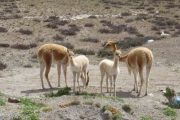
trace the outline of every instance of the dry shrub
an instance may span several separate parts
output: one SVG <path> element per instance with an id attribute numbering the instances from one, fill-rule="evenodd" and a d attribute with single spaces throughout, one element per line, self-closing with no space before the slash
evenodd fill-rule
<path id="1" fill-rule="evenodd" d="M 112 57 L 112 52 L 106 49 L 101 49 L 99 50 L 98 51 L 97 56 L 100 57 Z"/>
<path id="2" fill-rule="evenodd" d="M 64 41 L 64 38 L 61 36 L 57 34 L 54 36 L 53 35 L 53 39 L 59 41 Z"/>
<path id="3" fill-rule="evenodd" d="M 88 27 L 93 27 L 95 25 L 91 23 L 87 23 L 83 26 Z"/>
<path id="4" fill-rule="evenodd" d="M 8 30 L 6 28 L 2 27 L 0 27 L 0 32 L 7 32 Z"/>
<path id="5" fill-rule="evenodd" d="M 96 19 L 97 17 L 92 15 L 87 18 L 93 19 Z"/>
<path id="6" fill-rule="evenodd" d="M 26 44 L 17 43 L 12 45 L 11 44 L 11 48 L 25 50 L 33 48 L 38 46 L 37 45 L 36 43 Z"/>
<path id="7" fill-rule="evenodd" d="M 121 16 L 129 16 L 133 15 L 129 12 L 125 12 L 121 13 Z"/>
<path id="8" fill-rule="evenodd" d="M 69 49 L 74 49 L 74 45 L 68 42 L 62 42 L 60 43 L 56 43 L 62 45 L 68 48 Z"/>
<path id="9" fill-rule="evenodd" d="M 0 47 L 9 47 L 10 45 L 6 43 L 0 43 Z"/>
<path id="10" fill-rule="evenodd" d="M 48 23 L 46 26 L 46 27 L 54 29 L 58 28 L 58 25 L 55 23 Z"/>
<path id="11" fill-rule="evenodd" d="M 100 41 L 96 38 L 85 38 L 80 40 L 83 42 L 89 42 L 98 43 Z"/>
<path id="12" fill-rule="evenodd" d="M 21 34 L 30 35 L 33 33 L 32 31 L 27 29 L 22 29 L 22 28 L 17 31 L 21 33 Z"/>
<path id="13" fill-rule="evenodd" d="M 93 50 L 83 49 L 77 49 L 76 48 L 75 53 L 79 54 L 88 55 L 95 55 L 95 52 Z"/>
<path id="14" fill-rule="evenodd" d="M 7 65 L 3 63 L 0 61 L 0 70 L 3 70 L 7 68 Z"/>
<path id="15" fill-rule="evenodd" d="M 80 27 L 78 27 L 78 26 L 74 24 L 70 24 L 68 29 L 62 29 L 58 30 L 62 33 L 61 34 L 65 35 L 70 36 L 76 35 L 78 31 L 79 32 L 80 31 Z"/>

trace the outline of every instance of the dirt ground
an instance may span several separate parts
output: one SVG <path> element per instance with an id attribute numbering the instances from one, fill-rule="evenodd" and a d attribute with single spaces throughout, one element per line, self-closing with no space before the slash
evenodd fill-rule
<path id="1" fill-rule="evenodd" d="M 90 74 L 90 81 L 89 86 L 86 91 L 94 93 L 100 93 L 100 74 L 98 64 L 103 58 L 97 57 L 97 52 L 104 47 L 101 45 L 109 39 L 112 39 L 116 41 L 121 40 L 127 37 L 133 37 L 137 35 L 124 32 L 116 34 L 103 34 L 98 31 L 101 28 L 107 28 L 107 26 L 103 26 L 100 21 L 103 20 L 111 21 L 115 25 L 124 24 L 135 27 L 137 28 L 139 32 L 145 36 L 153 36 L 160 37 L 160 32 L 163 28 L 155 31 L 150 28 L 155 25 L 147 19 L 135 20 L 136 16 L 139 14 L 148 14 L 148 16 L 152 16 L 152 20 L 156 15 L 161 17 L 170 18 L 175 21 L 180 25 L 180 1 L 169 2 L 165 1 L 160 1 L 160 3 L 153 3 L 146 1 L 144 8 L 140 9 L 135 9 L 141 2 L 124 1 L 120 0 L 116 1 L 104 0 L 51 0 L 30 0 L 14 0 L 2 1 L 0 2 L 0 27 L 6 28 L 7 32 L 0 32 L 0 43 L 7 44 L 10 46 L 6 47 L 0 46 L 0 62 L 1 62 L 7 65 L 6 69 L 0 71 L 0 92 L 8 96 L 21 97 L 27 97 L 47 104 L 53 108 L 51 112 L 44 113 L 40 111 L 40 118 L 43 120 L 79 120 L 81 115 L 86 117 L 83 119 L 92 120 L 103 120 L 100 109 L 93 106 L 79 105 L 60 109 L 59 104 L 72 99 L 82 99 L 81 96 L 74 96 L 74 95 L 55 98 L 48 98 L 44 97 L 44 93 L 52 91 L 51 89 L 42 90 L 39 74 L 39 65 L 35 55 L 38 47 L 39 46 L 46 43 L 71 43 L 75 49 L 86 49 L 95 51 L 95 55 L 90 55 L 86 56 L 90 59 L 90 64 L 89 68 Z M 155 120 L 170 120 L 171 118 L 164 115 L 162 110 L 168 106 L 162 104 L 167 101 L 162 92 L 167 87 L 173 88 L 178 93 L 180 93 L 180 37 L 178 32 L 180 28 L 171 23 L 167 28 L 167 25 L 164 29 L 170 36 L 165 37 L 160 40 L 155 40 L 154 42 L 145 44 L 143 46 L 150 48 L 154 55 L 154 62 L 150 76 L 150 80 L 148 90 L 148 96 L 143 96 L 145 86 L 143 86 L 142 97 L 136 97 L 135 93 L 131 92 L 134 83 L 133 76 L 128 74 L 127 67 L 123 62 L 119 64 L 120 72 L 116 83 L 117 87 L 117 96 L 123 99 L 124 103 L 128 103 L 131 107 L 133 112 L 132 114 L 123 113 L 128 120 L 140 120 L 142 116 L 151 116 Z M 8 120 L 12 118 L 12 116 L 19 113 L 19 105 L 9 103 L 5 106 L 0 106 L 0 120 Z M 56 28 L 48 28 L 47 26 L 48 22 L 44 22 L 50 16 L 58 16 L 62 20 L 67 20 L 69 23 L 65 25 L 60 25 Z M 94 102 L 99 102 L 103 105 L 110 104 L 120 109 L 123 103 L 115 100 L 108 100 L 98 97 L 93 99 Z M 63 35 L 60 31 L 68 28 L 68 24 L 76 24 L 80 29 L 76 35 Z M 53 64 L 49 77 L 54 88 L 57 87 L 57 75 L 56 66 Z M 20 43 L 24 45 L 35 43 L 36 46 L 29 49 L 17 49 L 12 46 Z M 95 38 L 100 41 L 96 43 L 88 42 L 81 42 L 82 38 Z M 72 88 L 72 73 L 68 67 L 68 86 Z M 33 33 L 29 35 L 18 32 L 21 29 L 27 29 L 33 32 Z M 52 38 L 57 35 L 57 34 L 64 38 L 63 42 Z M 180 110 L 176 108 L 177 115 L 176 119 L 180 120 Z M 65 86 L 63 74 L 61 76 L 61 87 Z M 177 6 L 166 9 L 166 5 L 172 5 L 174 2 Z M 129 48 L 121 50 L 125 53 L 134 48 Z M 121 15 L 125 12 L 128 12 L 132 15 L 124 16 Z M 88 23 L 95 25 L 92 27 L 84 27 Z M 129 19 L 133 19 L 131 23 L 124 22 Z M 153 8 L 153 12 L 149 12 L 147 8 Z M 45 80 L 46 88 L 48 88 L 47 82 Z M 96 17 L 89 18 L 89 16 L 94 16 Z M 105 93 L 105 88 L 103 90 Z"/>

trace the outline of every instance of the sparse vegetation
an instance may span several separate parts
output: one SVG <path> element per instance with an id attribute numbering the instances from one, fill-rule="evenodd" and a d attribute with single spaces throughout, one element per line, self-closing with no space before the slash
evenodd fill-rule
<path id="1" fill-rule="evenodd" d="M 6 104 L 4 99 L 0 98 L 0 106 L 2 106 Z"/>
<path id="2" fill-rule="evenodd" d="M 67 87 L 63 88 L 61 88 L 55 93 L 56 92 L 51 92 L 44 95 L 47 97 L 57 97 L 65 95 L 69 95 L 71 90 L 71 88 Z"/>
<path id="3" fill-rule="evenodd" d="M 133 15 L 129 12 L 124 12 L 120 14 L 123 16 L 129 16 Z"/>
<path id="4" fill-rule="evenodd" d="M 135 38 L 128 37 L 123 40 L 119 41 L 117 45 L 120 47 L 118 48 L 125 49 L 132 47 L 140 46 L 144 44 L 149 40 L 151 39 L 156 40 L 160 39 L 156 37 L 147 36 L 145 37 L 133 37 Z"/>
<path id="5" fill-rule="evenodd" d="M 0 32 L 7 32 L 8 30 L 6 28 L 2 27 L 0 27 Z"/>
<path id="6" fill-rule="evenodd" d="M 0 61 L 0 70 L 6 69 L 7 67 L 7 65 Z"/>
<path id="7" fill-rule="evenodd" d="M 5 43 L 0 43 L 0 47 L 6 47 L 4 48 L 11 46 L 9 44 Z"/>
<path id="8" fill-rule="evenodd" d="M 59 41 L 64 41 L 64 38 L 61 36 L 57 34 L 54 36 L 53 35 L 53 39 Z"/>
<path id="9" fill-rule="evenodd" d="M 83 26 L 88 27 L 93 27 L 95 25 L 91 23 L 87 23 Z"/>
<path id="10" fill-rule="evenodd" d="M 94 50 L 82 49 L 77 49 L 76 48 L 75 53 L 79 54 L 88 55 L 95 55 L 95 54 Z"/>
<path id="11" fill-rule="evenodd" d="M 168 107 L 166 108 L 165 108 L 163 112 L 164 114 L 165 115 L 171 117 L 173 119 L 175 119 L 177 114 L 175 110 L 169 107 Z"/>
<path id="12" fill-rule="evenodd" d="M 98 39 L 94 38 L 85 38 L 80 40 L 83 42 L 87 42 L 98 43 L 100 41 Z"/>
<path id="13" fill-rule="evenodd" d="M 70 44 L 72 43 L 66 42 L 60 42 L 62 43 L 57 43 L 64 46 L 68 48 L 69 49 L 74 49 L 74 45 Z"/>
<path id="14" fill-rule="evenodd" d="M 170 105 L 173 105 L 174 103 L 173 99 L 175 96 L 175 91 L 172 89 L 168 87 L 166 89 L 166 93 L 165 91 L 164 95 L 168 100 Z"/>
<path id="15" fill-rule="evenodd" d="M 20 32 L 22 34 L 28 35 L 32 35 L 34 33 L 32 31 L 27 29 L 22 29 L 22 28 L 17 31 Z"/>
<path id="16" fill-rule="evenodd" d="M 65 35 L 70 36 L 76 35 L 78 31 L 79 32 L 80 31 L 80 27 L 76 26 L 78 25 L 73 24 L 69 24 L 69 28 L 67 29 L 62 29 L 58 30 L 62 33 L 61 34 Z"/>
<path id="17" fill-rule="evenodd" d="M 26 98 L 22 98 L 21 101 L 22 106 L 21 110 L 22 110 L 21 114 L 21 118 L 24 120 L 39 120 L 39 116 L 38 111 L 39 113 L 40 108 L 44 107 L 45 105 L 40 103 L 36 103 L 31 100 Z"/>
<path id="18" fill-rule="evenodd" d="M 150 116 L 144 115 L 146 116 L 142 116 L 140 120 L 153 120 L 151 116 Z"/>
<path id="19" fill-rule="evenodd" d="M 17 43 L 12 45 L 11 44 L 11 48 L 25 50 L 33 48 L 38 46 L 37 45 L 36 43 L 26 44 Z"/>
<path id="20" fill-rule="evenodd" d="M 111 52 L 106 49 L 100 49 L 97 54 L 98 57 L 112 57 L 112 52 Z"/>

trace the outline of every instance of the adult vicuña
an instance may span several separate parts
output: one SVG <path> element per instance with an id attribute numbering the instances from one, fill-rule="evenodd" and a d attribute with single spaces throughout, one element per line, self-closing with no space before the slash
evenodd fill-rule
<path id="1" fill-rule="evenodd" d="M 99 64 L 99 66 L 101 74 L 101 84 L 100 82 L 101 88 L 101 94 L 102 92 L 102 85 L 105 74 L 106 76 L 106 81 L 107 93 L 108 91 L 108 80 L 110 77 L 110 94 L 111 96 L 112 82 L 113 79 L 114 93 L 115 98 L 116 96 L 116 84 L 117 76 L 120 70 L 119 69 L 119 57 L 121 53 L 120 51 L 116 50 L 114 53 L 114 61 L 106 59 L 102 60 Z"/>
<path id="2" fill-rule="evenodd" d="M 144 83 L 143 70 L 143 69 L 146 65 L 146 91 L 145 95 L 147 95 L 147 90 L 148 86 L 149 78 L 150 73 L 153 61 L 153 55 L 151 50 L 145 47 L 138 47 L 136 48 L 135 48 L 128 52 L 127 54 L 120 57 L 119 56 L 119 61 L 125 62 L 126 63 L 128 68 L 129 74 L 131 74 L 131 70 L 133 72 L 134 76 L 135 83 L 134 84 L 134 89 L 132 90 L 135 90 L 138 94 L 138 96 L 140 96 L 143 83 Z M 113 41 L 109 41 L 105 44 L 105 48 L 108 48 L 112 50 L 113 52 L 117 50 L 116 44 L 117 43 Z M 137 75 L 139 72 L 140 81 L 141 79 L 140 89 L 138 89 L 138 84 Z"/>
<path id="3" fill-rule="evenodd" d="M 70 59 L 71 68 L 73 75 L 73 88 L 74 86 L 73 90 L 75 93 L 75 83 L 77 79 L 78 85 L 78 86 L 80 92 L 79 80 L 80 76 L 84 87 L 84 88 L 88 86 L 89 80 L 89 76 L 87 70 L 88 64 L 89 66 L 89 61 L 87 57 L 83 55 L 80 55 L 76 57 L 72 57 L 73 55 L 74 54 L 69 54 L 70 56 L 69 55 Z"/>
<path id="4" fill-rule="evenodd" d="M 45 44 L 39 47 L 41 48 L 38 49 L 38 53 L 37 53 L 40 65 L 40 75 L 42 86 L 43 90 L 44 89 L 43 76 L 44 69 L 46 68 L 45 72 L 45 76 L 50 88 L 52 88 L 52 86 L 49 80 L 48 75 L 50 71 L 50 69 L 52 62 L 56 63 L 57 64 L 58 78 L 58 87 L 60 87 L 60 80 L 61 68 L 61 64 L 63 69 L 65 79 L 66 87 L 67 85 L 67 67 L 69 63 L 69 57 L 68 52 L 69 50 L 65 47 L 61 45 L 53 44 Z"/>

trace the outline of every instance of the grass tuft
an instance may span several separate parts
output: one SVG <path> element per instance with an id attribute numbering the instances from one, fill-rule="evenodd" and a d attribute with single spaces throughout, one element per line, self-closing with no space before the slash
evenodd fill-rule
<path id="1" fill-rule="evenodd" d="M 151 116 L 142 116 L 140 120 L 153 120 Z"/>
<path id="2" fill-rule="evenodd" d="M 69 95 L 71 90 L 71 88 L 67 87 L 63 88 L 60 88 L 57 92 L 53 92 L 47 93 L 44 95 L 47 97 L 57 97 L 65 95 Z"/>
<path id="3" fill-rule="evenodd" d="M 165 114 L 163 115 L 170 116 L 172 118 L 176 118 L 176 117 L 177 114 L 175 110 L 169 107 L 165 108 L 163 112 Z"/>

